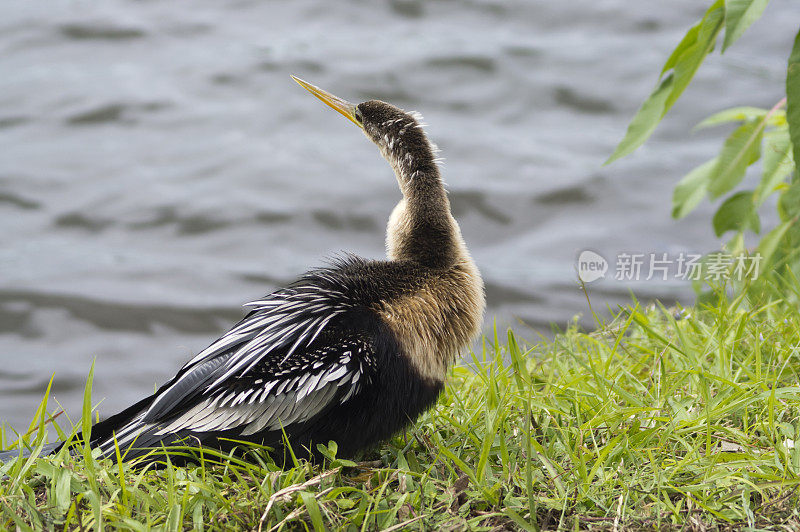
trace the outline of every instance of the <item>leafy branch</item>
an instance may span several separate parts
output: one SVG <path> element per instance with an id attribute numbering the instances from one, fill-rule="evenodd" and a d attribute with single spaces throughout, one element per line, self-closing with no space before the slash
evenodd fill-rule
<path id="1" fill-rule="evenodd" d="M 724 142 L 718 155 L 689 172 L 675 187 L 672 200 L 672 216 L 677 219 L 685 217 L 706 197 L 712 201 L 730 192 L 713 215 L 712 225 L 717 237 L 732 231 L 734 235 L 726 245 L 728 253 L 745 254 L 744 237 L 746 230 L 760 235 L 761 229 L 759 210 L 772 194 L 778 193 L 777 208 L 781 223 L 762 237 L 757 250 L 765 269 L 770 273 L 788 265 L 796 276 L 800 273 L 800 187 L 794 154 L 800 154 L 800 31 L 798 31 L 787 66 L 786 95 L 770 109 L 739 107 L 718 112 L 701 122 L 697 127 L 702 128 L 731 123 L 739 124 Z M 626 134 L 606 163 L 610 163 L 633 152 L 646 141 L 689 84 L 707 55 L 713 51 L 724 29 L 722 53 L 738 39 L 751 24 L 760 18 L 770 0 L 715 0 L 695 26 L 690 28 L 668 58 L 661 71 L 658 84 L 630 122 Z M 751 190 L 735 190 L 744 178 L 748 169 L 761 160 L 762 175 L 758 186 Z"/>
<path id="2" fill-rule="evenodd" d="M 642 105 L 630 123 L 625 136 L 605 164 L 608 164 L 633 152 L 649 138 L 657 125 L 683 93 L 708 54 L 714 49 L 720 32 L 725 29 L 723 52 L 740 37 L 749 26 L 761 16 L 769 0 L 716 0 L 707 10 L 701 20 L 690 29 L 673 51 L 662 68 L 658 85 Z"/>

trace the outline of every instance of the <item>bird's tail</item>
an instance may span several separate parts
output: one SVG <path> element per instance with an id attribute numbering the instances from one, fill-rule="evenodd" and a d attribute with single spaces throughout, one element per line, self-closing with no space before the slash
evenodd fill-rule
<path id="1" fill-rule="evenodd" d="M 149 396 L 119 413 L 96 424 L 91 428 L 90 443 L 91 447 L 100 450 L 101 455 L 116 461 L 118 448 L 121 457 L 127 460 L 146 455 L 154 448 L 174 444 L 178 437 L 174 434 L 161 434 L 156 426 L 143 421 L 144 415 L 152 403 L 154 396 Z"/>
<path id="2" fill-rule="evenodd" d="M 193 459 L 188 456 L 185 450 L 187 446 L 196 447 L 202 444 L 201 438 L 187 430 L 165 431 L 161 423 L 154 423 L 145 420 L 145 416 L 156 395 L 152 395 L 142 400 L 121 412 L 94 425 L 91 430 L 90 445 L 93 449 L 99 449 L 101 455 L 116 462 L 119 456 L 122 460 L 127 461 L 144 457 L 144 463 L 163 461 L 167 453 L 174 464 Z"/>
<path id="3" fill-rule="evenodd" d="M 118 445 L 123 455 L 127 450 L 126 460 L 145 454 L 150 451 L 142 447 L 159 447 L 163 438 L 153 438 L 147 424 L 143 424 L 140 420 L 154 398 L 151 396 L 146 398 L 117 414 L 101 421 L 92 426 L 89 439 L 91 448 L 100 450 L 101 455 L 116 461 Z M 20 456 L 29 457 L 35 449 L 12 449 L 5 451 L 0 451 L 0 463 L 4 463 Z M 65 443 L 63 441 L 50 444 L 45 444 L 39 452 L 39 456 L 47 456 L 57 453 Z M 77 441 L 83 439 L 82 433 L 78 432 L 76 436 Z M 135 448 L 128 449 L 134 443 Z M 173 442 L 163 442 L 168 444 Z"/>

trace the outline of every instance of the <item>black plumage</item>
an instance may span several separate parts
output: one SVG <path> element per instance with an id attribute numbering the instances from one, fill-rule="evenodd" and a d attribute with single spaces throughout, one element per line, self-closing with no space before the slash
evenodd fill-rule
<path id="1" fill-rule="evenodd" d="M 286 436 L 296 455 L 313 456 L 316 444 L 336 440 L 341 455 L 349 456 L 403 429 L 434 403 L 442 389 L 447 367 L 478 332 L 483 310 L 483 289 L 480 277 L 467 252 L 450 209 L 435 159 L 435 148 L 428 140 L 416 115 L 376 100 L 354 106 L 298 79 L 299 83 L 357 124 L 378 147 L 394 169 L 404 197 L 392 215 L 387 233 L 388 260 L 369 260 L 348 256 L 302 276 L 296 282 L 248 305 L 251 311 L 234 327 L 191 360 L 153 395 L 92 427 L 90 442 L 106 456 L 115 458 L 117 445 L 127 459 L 144 455 L 152 449 L 177 444 L 201 445 L 228 450 L 235 440 L 253 441 L 281 450 Z"/>
<path id="2" fill-rule="evenodd" d="M 152 397 L 93 427 L 92 442 L 108 456 L 113 456 L 115 444 L 128 451 L 128 458 L 139 456 L 155 446 L 177 444 L 180 440 L 226 449 L 233 444 L 226 440 L 252 440 L 280 449 L 284 430 L 298 455 L 320 443 L 336 440 L 343 455 L 351 455 L 368 444 L 388 437 L 404 427 L 435 401 L 442 384 L 415 379 L 411 365 L 400 353 L 401 349 L 393 334 L 371 309 L 387 291 L 400 293 L 418 283 L 413 265 L 373 261 L 350 257 L 330 267 L 310 272 L 292 285 L 251 304 L 254 309 L 243 320 L 186 365 Z"/>

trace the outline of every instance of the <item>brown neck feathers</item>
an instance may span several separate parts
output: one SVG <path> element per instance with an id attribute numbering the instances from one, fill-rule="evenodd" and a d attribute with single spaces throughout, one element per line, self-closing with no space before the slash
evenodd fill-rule
<path id="1" fill-rule="evenodd" d="M 387 230 L 387 247 L 390 258 L 412 260 L 433 268 L 446 268 L 454 264 L 459 258 L 460 237 L 457 225 L 450 212 L 450 205 L 438 170 L 429 147 L 425 145 L 425 149 L 409 156 L 403 156 L 405 164 L 394 162 L 393 166 L 404 197 L 392 213 Z"/>

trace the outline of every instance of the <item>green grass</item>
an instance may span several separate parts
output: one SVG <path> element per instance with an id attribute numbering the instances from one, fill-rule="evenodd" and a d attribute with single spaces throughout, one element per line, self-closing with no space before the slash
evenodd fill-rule
<path id="1" fill-rule="evenodd" d="M 255 449 L 253 463 L 231 459 L 216 465 L 208 453 L 200 465 L 159 469 L 112 465 L 76 443 L 77 453 L 45 458 L 16 459 L 0 468 L 7 477 L 0 486 L 0 527 L 24 530 L 91 528 L 159 529 L 364 530 L 557 529 L 719 529 L 800 527 L 798 488 L 800 484 L 800 355 L 800 314 L 789 306 L 778 303 L 752 310 L 739 301 L 724 301 L 706 309 L 629 308 L 591 334 L 573 327 L 549 340 L 525 349 L 510 332 L 505 338 L 489 338 L 471 366 L 455 368 L 439 404 L 410 428 L 356 463 L 334 459 L 335 445 L 326 450 L 332 460 L 318 467 L 303 463 L 282 471 Z M 36 446 L 45 430 L 53 430 L 41 409 L 27 442 Z"/>

